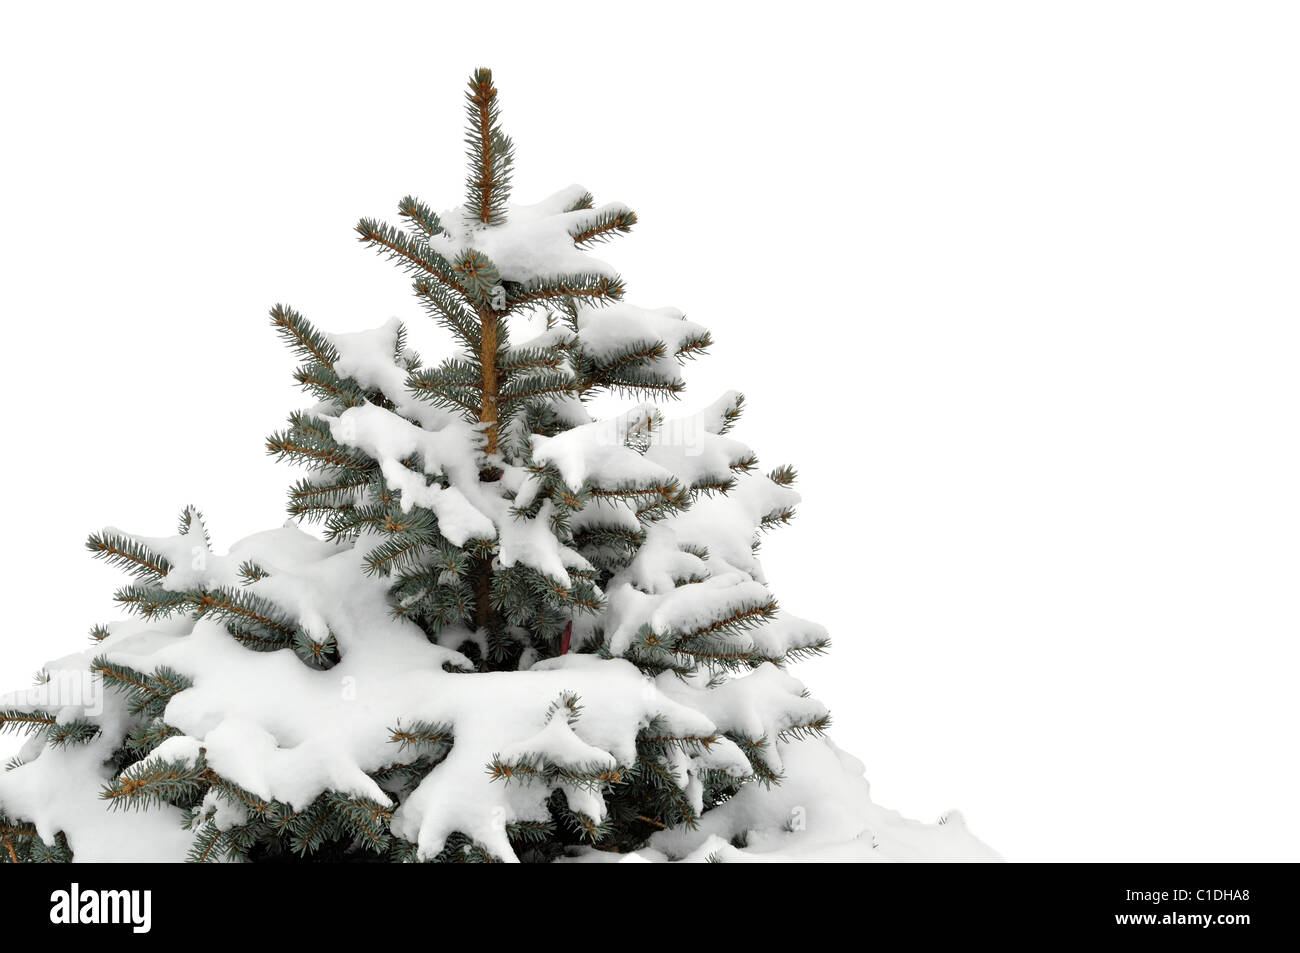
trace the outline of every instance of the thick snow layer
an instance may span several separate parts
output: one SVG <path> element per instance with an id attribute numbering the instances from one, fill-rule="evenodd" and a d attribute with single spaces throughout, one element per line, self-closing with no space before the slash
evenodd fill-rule
<path id="1" fill-rule="evenodd" d="M 428 240 L 429 246 L 450 260 L 472 249 L 488 255 L 504 280 L 518 282 L 580 274 L 593 274 L 616 277 L 617 273 L 612 267 L 575 247 L 573 235 L 602 212 L 628 212 L 627 206 L 615 203 L 587 210 L 565 211 L 587 192 L 582 186 L 572 185 L 533 205 L 509 205 L 504 224 L 487 227 L 472 219 L 460 207 L 443 212 L 440 218 L 446 231 Z"/>
<path id="2" fill-rule="evenodd" d="M 234 585 L 238 563 L 250 558 L 273 573 L 249 587 L 283 608 L 336 635 L 343 660 L 327 672 L 308 668 L 289 650 L 259 654 L 241 646 L 216 621 L 123 624 L 91 650 L 51 663 L 51 672 L 85 670 L 96 653 L 146 673 L 164 665 L 189 677 L 194 684 L 171 698 L 164 719 L 184 734 L 166 741 L 155 757 L 194 759 L 201 747 L 214 770 L 257 795 L 304 807 L 323 791 L 334 790 L 390 802 L 367 773 L 408 758 L 390 740 L 391 728 L 417 720 L 447 723 L 455 734 L 452 750 L 393 814 L 393 829 L 432 857 L 457 830 L 508 860 L 513 857 L 504 829 L 510 821 L 545 819 L 546 785 L 492 780 L 485 767 L 495 759 L 533 753 L 567 766 L 629 764 L 636 758 L 635 735 L 655 718 L 675 734 L 706 736 L 728 731 L 773 739 L 785 727 L 825 713 L 796 680 L 770 666 L 713 688 L 669 677 L 649 680 L 627 661 L 572 654 L 540 663 L 528 671 L 469 675 L 444 671 L 444 663 L 465 663 L 456 651 L 429 643 L 413 624 L 390 615 L 384 582 L 360 571 L 364 547 L 334 546 L 287 527 L 245 539 L 224 556 L 208 553 L 203 560 L 207 585 Z M 869 833 L 896 855 L 985 854 L 957 825 L 937 830 L 905 826 L 869 803 L 859 767 L 821 739 L 777 745 L 771 760 L 789 779 L 770 791 L 749 784 L 729 803 L 706 814 L 698 831 L 665 832 L 652 846 L 666 855 L 692 856 L 712 832 L 727 839 L 752 828 L 750 851 L 769 859 L 783 850 L 828 851 L 849 832 L 867 859 L 876 856 Z M 98 792 L 106 780 L 107 745 L 126 730 L 128 717 L 119 698 L 111 693 L 102 702 L 105 734 L 90 744 L 62 750 L 42 747 L 28 763 L 0 775 L 0 804 L 13 815 L 33 820 L 44 838 L 64 831 L 77 859 L 182 860 L 191 840 L 174 809 L 106 813 Z M 746 772 L 745 758 L 727 741 L 697 755 L 680 755 L 672 768 L 684 790 L 699 789 L 694 773 L 705 767 Z M 781 835 L 788 813 L 801 804 L 810 809 L 808 836 Z M 603 815 L 598 792 L 565 788 L 575 805 Z M 571 692 L 583 709 L 576 719 L 556 715 L 552 703 Z"/>
<path id="3" fill-rule="evenodd" d="M 655 718 L 680 735 L 715 735 L 722 726 L 685 694 L 686 704 L 622 660 L 573 655 L 539 664 L 529 671 L 478 675 L 445 672 L 444 663 L 466 663 L 456 651 L 430 644 L 413 624 L 393 617 L 386 600 L 386 582 L 362 573 L 363 547 L 330 546 L 290 526 L 243 540 L 226 556 L 205 553 L 202 581 L 185 562 L 187 580 L 212 586 L 235 585 L 237 564 L 249 558 L 273 573 L 248 587 L 316 630 L 336 636 L 343 660 L 327 672 L 308 668 L 289 650 L 258 654 L 237 643 L 217 621 L 121 625 L 91 650 L 53 663 L 52 669 L 86 669 L 96 653 L 146 673 L 164 665 L 189 677 L 194 684 L 171 699 L 164 718 L 185 734 L 167 741 L 155 756 L 194 758 L 201 746 L 214 770 L 252 792 L 302 808 L 323 791 L 335 790 L 388 802 L 388 797 L 366 774 L 404 757 L 389 739 L 393 727 L 416 719 L 450 724 L 456 741 L 448 758 L 430 773 L 393 816 L 394 831 L 418 843 L 425 857 L 438 853 L 450 832 L 465 832 L 491 851 L 512 857 L 504 826 L 513 820 L 544 819 L 547 789 L 537 784 L 493 782 L 484 769 L 493 758 L 532 750 L 566 763 L 627 764 L 635 759 L 635 734 Z M 65 751 L 43 748 L 31 762 L 0 776 L 0 800 L 10 812 L 37 821 L 43 836 L 64 830 L 78 859 L 106 857 L 129 841 L 130 856 L 180 860 L 188 844 L 175 811 L 148 810 L 102 820 L 98 790 L 105 781 L 103 740 Z M 584 712 L 573 722 L 547 717 L 552 702 L 568 692 L 577 695 Z M 122 735 L 127 725 L 120 707 L 105 712 L 105 738 Z M 681 768 L 684 787 L 695 767 L 688 757 Z M 720 755 L 704 753 L 701 766 L 717 767 Z M 153 544 L 179 551 L 189 538 Z"/>
<path id="4" fill-rule="evenodd" d="M 759 580 L 763 580 L 762 570 L 751 543 L 765 516 L 797 505 L 800 498 L 797 492 L 760 474 L 737 474 L 735 487 L 724 496 L 718 495 L 701 498 L 687 511 L 673 517 L 671 525 L 680 543 L 707 550 L 712 564 L 729 566 L 749 573 Z"/>
<path id="5" fill-rule="evenodd" d="M 457 417 L 449 410 L 415 398 L 407 387 L 408 370 L 395 359 L 402 323 L 399 319 L 393 318 L 379 327 L 361 331 L 326 335 L 339 355 L 332 368 L 338 376 L 354 380 L 364 390 L 378 390 L 390 401 L 401 415 L 432 429 L 439 429 Z"/>
<path id="6" fill-rule="evenodd" d="M 738 572 L 711 577 L 693 585 L 676 586 L 659 593 L 649 594 L 617 579 L 606 589 L 609 602 L 608 621 L 611 651 L 617 654 L 627 651 L 635 635 L 644 625 L 659 634 L 681 631 L 690 632 L 701 629 L 728 616 L 737 604 L 763 603 L 770 600 L 770 593 L 759 583 Z"/>
<path id="7" fill-rule="evenodd" d="M 598 361 L 614 356 L 631 345 L 658 342 L 664 346 L 664 353 L 659 360 L 675 367 L 675 357 L 687 343 L 705 337 L 708 331 L 702 326 L 686 320 L 683 312 L 675 308 L 646 309 L 622 301 L 599 307 L 583 306 L 578 309 L 578 333 L 585 352 Z"/>
<path id="8" fill-rule="evenodd" d="M 589 481 L 604 488 L 615 488 L 625 484 L 643 486 L 666 482 L 672 479 L 673 474 L 628 446 L 629 437 L 644 432 L 652 426 L 657 414 L 652 406 L 642 405 L 631 409 L 617 417 L 576 427 L 551 437 L 533 435 L 533 457 L 538 463 L 553 465 L 569 487 L 579 488 Z"/>
<path id="9" fill-rule="evenodd" d="M 392 318 L 379 328 L 349 333 L 335 333 L 327 336 L 339 355 L 333 368 L 340 377 L 353 379 L 365 390 L 378 389 L 391 398 L 403 394 L 407 375 L 394 362 L 401 324 L 397 318 Z"/>
<path id="10" fill-rule="evenodd" d="M 478 427 L 459 420 L 446 421 L 439 430 L 420 426 L 394 412 L 371 404 L 348 408 L 328 420 L 332 437 L 340 444 L 360 450 L 378 462 L 388 486 L 397 492 L 404 511 L 419 506 L 434 512 L 441 535 L 457 546 L 476 538 L 498 541 L 498 558 L 503 566 L 526 565 L 566 586 L 572 584 L 567 569 L 588 567 L 585 558 L 562 544 L 551 530 L 549 502 L 533 519 L 521 519 L 504 493 L 527 473 L 518 467 L 508 467 L 508 479 L 487 483 L 478 480 L 482 438 Z M 418 455 L 423 469 L 414 470 L 403 462 Z M 443 486 L 429 478 L 444 478 L 449 485 Z"/>
<path id="11" fill-rule="evenodd" d="M 432 431 L 421 427 L 394 413 L 374 405 L 366 405 L 349 408 L 330 421 L 331 434 L 338 443 L 361 450 L 379 462 L 386 482 L 399 493 L 403 510 L 418 506 L 429 509 L 437 516 L 441 533 L 455 545 L 462 545 L 472 537 L 491 539 L 495 536 L 495 526 L 491 518 L 469 500 L 462 488 L 478 483 L 477 448 L 477 430 L 460 420 L 449 422 L 442 430 Z M 408 468 L 402 461 L 418 453 L 423 461 L 423 472 Z M 443 476 L 449 477 L 452 485 L 445 487 L 428 481 L 425 476 Z"/>
<path id="12" fill-rule="evenodd" d="M 103 765 L 120 738 L 106 733 L 90 743 L 59 749 L 44 747 L 23 754 L 35 758 L 17 769 L 0 772 L 0 805 L 9 816 L 33 822 L 41 839 L 52 845 L 60 830 L 65 834 L 78 862 L 184 861 L 193 835 L 182 828 L 182 812 L 175 808 L 155 809 L 143 812 L 111 810 L 107 802 L 99 798 L 99 789 L 112 775 Z M 115 719 L 116 724 L 125 726 L 124 719 Z"/>
<path id="13" fill-rule="evenodd" d="M 701 711 L 722 731 L 735 733 L 750 739 L 776 739 L 789 729 L 828 718 L 829 712 L 821 703 L 808 696 L 802 683 L 769 663 L 764 663 L 750 674 L 712 686 L 698 676 L 682 680 L 671 675 L 660 676 L 656 683 L 670 698 Z M 766 760 L 776 772 L 782 769 L 778 745 L 769 743 Z"/>

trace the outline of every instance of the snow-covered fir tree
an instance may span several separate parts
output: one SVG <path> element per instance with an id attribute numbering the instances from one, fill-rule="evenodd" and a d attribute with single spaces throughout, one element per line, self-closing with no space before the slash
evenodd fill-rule
<path id="1" fill-rule="evenodd" d="M 363 218 L 358 238 L 407 272 L 422 308 L 455 339 L 455 353 L 429 363 L 412 350 L 400 322 L 358 333 L 326 334 L 288 305 L 272 309 L 272 324 L 302 362 L 295 378 L 315 401 L 266 442 L 271 453 L 306 468 L 289 492 L 290 523 L 214 552 L 199 511 L 187 507 L 175 535 L 150 537 L 109 529 L 89 537 L 89 549 L 131 575 L 114 600 L 136 618 L 94 627 L 91 648 L 49 663 L 36 687 L 0 698 L 0 726 L 31 737 L 0 779 L 0 861 L 253 860 L 774 860 L 979 859 L 993 856 L 954 815 L 929 827 L 872 804 L 860 763 L 826 738 L 830 713 L 786 670 L 790 662 L 828 648 L 826 630 L 778 607 L 756 556 L 758 536 L 789 521 L 798 499 L 790 466 L 763 470 L 754 451 L 732 436 L 744 401 L 728 392 L 697 414 L 673 417 L 658 405 L 682 391 L 681 365 L 711 347 L 711 333 L 676 310 L 629 304 L 621 275 L 590 252 L 635 225 L 634 211 L 571 186 L 531 206 L 511 201 L 512 142 L 502 133 L 491 72 L 476 71 L 467 89 L 469 174 L 463 204 L 440 212 L 410 196 L 399 203 L 400 227 Z M 593 397 L 626 396 L 638 403 L 611 419 L 592 418 Z"/>

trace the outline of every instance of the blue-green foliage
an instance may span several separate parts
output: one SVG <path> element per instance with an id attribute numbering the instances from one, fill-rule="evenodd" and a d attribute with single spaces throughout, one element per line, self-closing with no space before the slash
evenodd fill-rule
<path id="1" fill-rule="evenodd" d="M 692 334 L 669 350 L 661 340 L 635 340 L 593 356 L 582 347 L 579 316 L 583 307 L 616 301 L 625 293 L 622 279 L 595 272 L 507 282 L 487 254 L 470 248 L 450 260 L 430 245 L 446 228 L 429 206 L 409 195 L 398 204 L 403 229 L 366 217 L 355 226 L 359 239 L 407 272 L 422 308 L 454 338 L 458 352 L 426 367 L 398 331 L 393 362 L 407 372 L 407 395 L 385 393 L 340 373 L 338 348 L 297 311 L 279 303 L 270 312 L 273 328 L 302 362 L 293 377 L 320 405 L 290 416 L 285 428 L 266 438 L 267 452 L 310 471 L 289 489 L 289 515 L 321 526 L 327 539 L 345 542 L 367 532 L 382 540 L 368 550 L 364 572 L 388 580 L 393 614 L 412 620 L 434 641 L 458 627 L 475 635 L 458 646 L 479 672 L 515 670 L 522 661 L 557 656 L 568 624 L 604 609 L 604 587 L 640 550 L 653 523 L 685 510 L 702 494 L 730 492 L 736 481 L 722 475 L 687 486 L 675 479 L 567 485 L 557 468 L 531 460 L 530 435 L 556 436 L 575 424 L 555 409 L 557 397 L 584 401 L 602 392 L 634 397 L 675 397 L 684 385 L 663 363 L 693 359 L 713 343 L 706 332 Z M 416 847 L 390 830 L 393 805 L 327 791 L 302 810 L 254 795 L 222 777 L 205 759 L 161 759 L 150 755 L 178 730 L 166 722 L 167 703 L 191 684 L 186 675 L 163 668 L 143 673 L 99 656 L 92 671 L 121 696 L 134 722 L 112 758 L 117 774 L 101 794 L 114 807 L 127 809 L 166 804 L 181 808 L 195 834 L 190 860 L 416 860 Z M 500 566 L 492 539 L 447 540 L 432 510 L 403 506 L 373 458 L 336 440 L 325 417 L 368 403 L 393 411 L 408 397 L 444 408 L 490 431 L 498 456 L 484 458 L 480 480 L 500 479 L 500 463 L 529 468 L 541 490 L 517 508 L 519 519 L 536 518 L 549 500 L 552 531 L 595 568 L 572 570 L 568 587 L 525 565 Z M 657 719 L 641 730 L 632 764 L 560 764 L 539 753 L 495 759 L 484 768 L 502 783 L 547 785 L 549 820 L 510 823 L 510 843 L 524 860 L 551 861 L 576 844 L 633 850 L 659 829 L 698 823 L 699 813 L 667 766 L 675 752 L 697 753 L 721 742 L 721 736 L 675 736 Z M 87 540 L 91 553 L 126 571 L 132 580 L 113 597 L 125 609 L 149 620 L 179 615 L 216 620 L 242 645 L 257 652 L 290 649 L 311 668 L 329 668 L 341 655 L 333 634 L 308 633 L 278 605 L 252 590 L 275 570 L 249 561 L 240 566 L 240 586 L 209 588 L 163 587 L 172 563 L 134 538 L 106 531 Z M 775 618 L 777 604 L 769 599 L 740 603 L 706 627 L 665 633 L 644 626 L 622 655 L 650 675 L 743 669 L 819 651 L 825 643 L 807 643 L 775 657 L 737 647 L 732 635 Z M 477 70 L 467 90 L 469 168 L 464 216 L 477 227 L 493 228 L 507 221 L 513 146 L 500 129 L 497 93 L 489 70 Z M 455 725 L 412 721 L 392 727 L 393 761 L 369 774 L 398 803 L 453 750 Z M 0 711 L 0 729 L 39 734 L 53 747 L 94 740 L 102 729 L 88 718 L 65 721 L 38 709 Z M 704 771 L 703 810 L 729 799 L 745 782 L 778 783 L 766 755 L 777 739 L 730 734 L 754 768 L 749 778 Z M 30 824 L 0 815 L 0 861 L 67 860 L 67 839 L 44 843 Z M 637 222 L 635 213 L 620 207 L 591 214 L 569 232 L 577 248 L 625 234 Z M 505 317 L 544 312 L 551 342 L 513 347 Z M 464 834 L 452 834 L 437 861 L 486 863 L 497 859 Z M 637 521 L 589 520 L 573 529 L 571 516 L 597 504 L 630 505 Z M 600 822 L 570 805 L 564 790 L 597 790 L 608 807 Z M 611 649 L 597 626 L 573 650 L 609 656 Z M 580 699 L 564 695 L 546 717 L 581 718 Z M 726 433 L 742 412 L 741 399 L 723 411 L 718 433 Z M 206 531 L 192 506 L 181 515 L 181 532 Z M 733 474 L 750 473 L 758 461 L 750 453 L 732 461 Z M 790 737 L 824 731 L 825 719 L 791 727 Z M 775 484 L 790 485 L 795 471 L 783 466 L 770 474 Z M 592 210 L 595 201 L 588 193 L 572 201 L 569 211 Z M 764 526 L 782 524 L 793 514 L 786 508 L 764 517 Z M 98 626 L 91 636 L 101 641 L 110 631 Z M 678 586 L 701 581 L 687 574 Z"/>

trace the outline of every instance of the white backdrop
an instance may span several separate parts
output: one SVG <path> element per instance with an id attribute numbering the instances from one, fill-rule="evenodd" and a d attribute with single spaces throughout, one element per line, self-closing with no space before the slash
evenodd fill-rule
<path id="1" fill-rule="evenodd" d="M 0 36 L 0 258 L 7 421 L 0 684 L 19 689 L 44 660 L 83 647 L 88 625 L 114 617 L 109 595 L 121 578 L 81 550 L 85 533 L 108 523 L 148 534 L 168 532 L 182 504 L 201 505 L 219 546 L 283 520 L 283 491 L 293 472 L 263 456 L 261 438 L 305 400 L 291 385 L 292 360 L 267 327 L 266 308 L 286 300 L 327 330 L 356 330 L 402 315 L 431 355 L 438 347 L 398 271 L 358 246 L 349 229 L 360 215 L 389 217 L 408 191 L 443 209 L 461 197 L 461 86 L 473 66 L 493 66 L 517 152 L 516 200 L 532 201 L 573 181 L 637 208 L 642 224 L 602 254 L 622 269 L 634 304 L 679 306 L 715 332 L 716 350 L 688 373 L 688 409 L 734 386 L 751 402 L 738 434 L 770 465 L 795 462 L 805 498 L 798 520 L 764 545 L 769 576 L 785 607 L 831 627 L 834 653 L 794 669 L 835 711 L 834 737 L 865 761 L 877 801 L 928 821 L 955 805 L 977 833 L 1011 859 L 1300 859 L 1300 835 L 1291 820 L 1297 789 L 1298 352 L 1300 14 L 1289 4 L 1219 2 L 658 4 L 351 5 L 6 4 Z"/>

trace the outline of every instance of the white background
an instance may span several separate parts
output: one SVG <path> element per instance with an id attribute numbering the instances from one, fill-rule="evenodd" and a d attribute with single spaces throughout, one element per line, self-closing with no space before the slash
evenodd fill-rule
<path id="1" fill-rule="evenodd" d="M 1300 859 L 1297 800 L 1298 347 L 1300 19 L 1293 4 L 1177 2 L 593 5 L 495 2 L 457 5 L 5 4 L 0 32 L 0 306 L 6 411 L 0 681 L 18 689 L 44 660 L 81 648 L 90 623 L 110 619 L 117 573 L 88 559 L 83 536 L 107 522 L 147 534 L 168 533 L 183 503 L 204 508 L 218 546 L 280 522 L 290 470 L 263 457 L 261 438 L 306 399 L 292 388 L 293 361 L 268 328 L 266 309 L 286 300 L 327 330 L 357 330 L 400 314 L 433 356 L 438 346 L 399 272 L 358 246 L 349 229 L 360 215 L 389 217 L 408 190 L 444 209 L 462 196 L 462 85 L 473 66 L 494 66 L 518 160 L 515 199 L 531 202 L 572 181 L 637 208 L 643 224 L 601 254 L 622 269 L 634 304 L 680 306 L 715 333 L 715 352 L 690 370 L 687 408 L 735 386 L 751 401 L 739 432 L 768 465 L 796 463 L 805 500 L 797 522 L 764 545 L 769 576 L 785 607 L 831 627 L 834 653 L 795 670 L 836 712 L 835 738 L 865 761 L 877 801 L 928 821 L 955 805 L 977 833 L 1011 860 Z"/>

